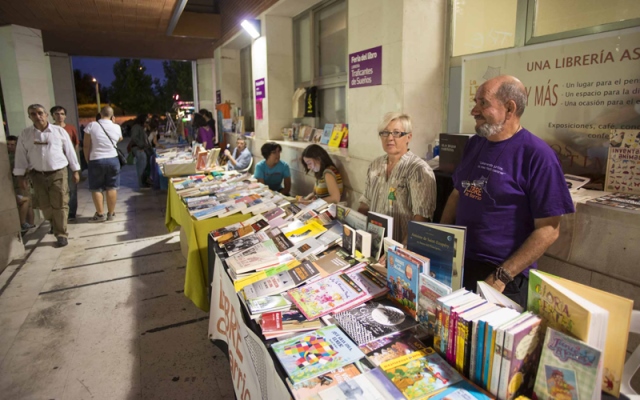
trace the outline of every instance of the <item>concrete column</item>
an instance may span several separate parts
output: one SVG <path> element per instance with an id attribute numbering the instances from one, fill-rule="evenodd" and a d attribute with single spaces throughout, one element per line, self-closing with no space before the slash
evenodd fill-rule
<path id="1" fill-rule="evenodd" d="M 10 132 L 14 135 L 19 135 L 23 129 L 31 124 L 27 114 L 27 109 L 30 104 L 38 103 L 43 105 L 48 110 L 53 104 L 53 98 L 51 98 L 51 75 L 49 63 L 43 52 L 42 35 L 40 30 L 14 25 L 0 27 L 0 75 L 8 122 Z"/>
<path id="2" fill-rule="evenodd" d="M 241 85 L 240 51 L 236 49 L 231 49 L 219 48 L 214 51 L 215 63 L 215 68 L 216 88 L 221 91 L 221 99 L 223 103 L 230 101 L 233 107 L 241 107 L 242 102 Z M 213 99 L 215 104 L 215 92 L 213 92 Z"/>
<path id="3" fill-rule="evenodd" d="M 385 113 L 392 111 L 409 113 L 413 122 L 413 137 L 410 148 L 416 155 L 424 157 L 429 145 L 443 129 L 444 72 L 447 61 L 444 52 L 446 16 L 446 0 L 406 0 L 391 2 L 381 0 L 349 1 L 348 27 L 348 54 L 382 45 L 382 85 L 348 90 L 349 156 L 371 161 L 384 153 L 376 134 L 378 125 Z"/>
<path id="4" fill-rule="evenodd" d="M 0 192 L 0 274 L 11 261 L 24 255 L 24 247 L 20 233 L 20 224 L 18 211 L 12 179 L 5 135 L 2 118 L 2 114 L 0 111 L 0 187 L 4 188 Z"/>
<path id="5" fill-rule="evenodd" d="M 204 108 L 214 113 L 215 107 L 215 92 L 214 69 L 214 58 L 209 58 L 205 59 L 197 59 L 197 81 L 192 84 L 197 85 L 198 93 L 198 107 L 197 111 Z"/>
<path id="6" fill-rule="evenodd" d="M 59 105 L 67 108 L 67 114 L 66 123 L 75 126 L 79 130 L 77 104 L 71 57 L 65 53 L 48 52 L 46 54 L 49 60 L 51 71 L 54 96 L 54 105 Z"/>

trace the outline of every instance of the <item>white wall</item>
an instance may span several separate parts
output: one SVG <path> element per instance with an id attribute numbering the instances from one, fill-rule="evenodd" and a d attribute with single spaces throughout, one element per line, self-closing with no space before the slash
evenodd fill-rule
<path id="1" fill-rule="evenodd" d="M 209 58 L 207 59 L 197 59 L 197 82 L 194 82 L 194 85 L 197 85 L 198 95 L 198 109 L 202 109 L 204 108 L 210 111 L 214 112 L 215 108 L 215 99 L 216 83 L 214 80 L 214 58 Z"/>
<path id="2" fill-rule="evenodd" d="M 27 116 L 27 106 L 36 103 L 41 104 L 48 110 L 53 105 L 51 76 L 49 61 L 44 55 L 42 41 L 42 35 L 40 30 L 14 25 L 0 27 L 0 78 L 2 82 L 3 97 L 5 102 L 8 123 L 11 134 L 17 135 L 27 126 L 31 124 Z"/>
<path id="3" fill-rule="evenodd" d="M 48 57 L 50 65 L 54 97 L 54 104 L 65 107 L 67 111 L 66 123 L 75 126 L 79 130 L 77 107 L 77 102 L 75 92 L 75 88 L 71 58 L 65 53 L 48 52 Z"/>

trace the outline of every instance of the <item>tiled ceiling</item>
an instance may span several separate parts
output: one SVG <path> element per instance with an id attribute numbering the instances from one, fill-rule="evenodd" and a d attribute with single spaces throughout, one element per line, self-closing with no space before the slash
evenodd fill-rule
<path id="1" fill-rule="evenodd" d="M 71 55 L 150 58 L 189 60 L 212 57 L 216 42 L 212 39 L 173 37 L 166 35 L 167 28 L 179 0 L 0 0 L 0 25 L 14 24 L 42 30 L 44 50 L 67 53 Z M 238 0 L 189 0 L 185 9 L 200 13 L 210 13 L 224 8 L 219 3 L 233 3 Z M 220 36 L 227 37 L 231 30 L 237 29 L 238 22 L 229 24 L 228 17 Z M 265 3 L 266 0 L 242 1 L 255 12 L 255 3 Z"/>

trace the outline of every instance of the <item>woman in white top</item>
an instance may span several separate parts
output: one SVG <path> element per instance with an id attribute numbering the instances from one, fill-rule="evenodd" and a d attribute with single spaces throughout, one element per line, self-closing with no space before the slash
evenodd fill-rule
<path id="1" fill-rule="evenodd" d="M 91 122 L 85 129 L 83 150 L 85 155 L 89 155 L 88 162 L 88 168 L 89 186 L 96 211 L 93 217 L 88 222 L 102 222 L 115 219 L 115 208 L 117 197 L 117 189 L 119 185 L 120 164 L 115 147 L 117 142 L 122 141 L 122 134 L 120 126 L 112 122 L 113 108 L 106 106 L 100 111 L 101 119 L 95 122 Z M 107 207 L 108 211 L 106 217 L 103 211 L 103 191 L 107 192 Z"/>

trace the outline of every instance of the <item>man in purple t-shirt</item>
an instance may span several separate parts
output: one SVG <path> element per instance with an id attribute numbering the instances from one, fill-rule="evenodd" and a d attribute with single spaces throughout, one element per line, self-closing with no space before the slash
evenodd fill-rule
<path id="1" fill-rule="evenodd" d="M 527 98 L 524 86 L 516 77 L 500 76 L 489 80 L 478 88 L 471 114 L 476 120 L 476 135 L 468 141 L 462 161 L 453 175 L 454 189 L 443 212 L 441 223 L 467 226 L 467 234 L 463 285 L 469 290 L 476 290 L 476 281 L 483 280 L 516 302 L 526 307 L 529 269 L 536 267 L 536 261 L 558 237 L 561 216 L 575 211 L 559 162 L 554 152 L 547 144 L 520 125 L 520 119 L 524 111 Z"/>

